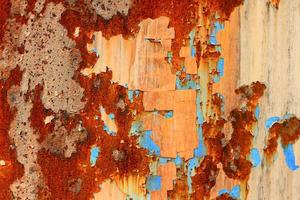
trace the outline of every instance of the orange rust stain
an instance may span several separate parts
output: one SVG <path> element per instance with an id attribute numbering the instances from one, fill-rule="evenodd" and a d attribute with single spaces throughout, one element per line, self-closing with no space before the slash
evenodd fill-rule
<path id="1" fill-rule="evenodd" d="M 189 198 L 188 191 L 187 177 L 185 173 L 179 175 L 181 176 L 175 180 L 175 183 L 172 190 L 167 191 L 167 195 L 170 200 L 184 199 L 188 199 Z M 177 172 L 178 174 L 182 171 L 179 169 L 177 169 Z"/>
<path id="2" fill-rule="evenodd" d="M 106 72 L 90 78 L 80 77 L 80 82 L 85 89 L 85 96 L 87 103 L 84 109 L 78 118 L 81 120 L 88 133 L 88 137 L 87 141 L 78 147 L 78 153 L 68 159 L 53 155 L 49 152 L 41 151 L 38 158 L 44 177 L 47 186 L 40 191 L 41 197 L 49 197 L 52 199 L 87 199 L 91 198 L 93 193 L 99 191 L 99 186 L 104 180 L 117 176 L 127 176 L 133 174 L 137 174 L 141 176 L 146 176 L 149 172 L 148 166 L 149 162 L 149 158 L 146 150 L 137 147 L 137 138 L 128 135 L 133 119 L 133 109 L 136 109 L 137 113 L 141 112 L 143 108 L 141 104 L 142 100 L 142 96 L 131 104 L 127 96 L 127 89 L 116 84 L 111 83 L 112 72 Z M 99 105 L 103 106 L 108 113 L 114 113 L 115 117 L 115 121 L 118 129 L 116 136 L 111 136 L 103 130 L 103 122 L 95 119 L 96 115 L 101 116 L 99 109 Z M 91 168 L 89 158 L 90 150 L 93 145 L 100 147 L 100 154 L 95 166 Z M 81 183 L 81 187 L 80 191 L 76 192 L 72 189 L 77 183 L 79 179 Z M 120 99 L 124 101 L 126 105 L 124 109 L 118 108 L 117 104 Z M 113 152 L 117 152 L 122 156 L 116 157 Z"/>
<path id="3" fill-rule="evenodd" d="M 212 106 L 214 113 L 202 126 L 204 141 L 207 148 L 207 154 L 202 161 L 199 167 L 196 168 L 196 175 L 192 178 L 193 182 L 194 194 L 195 199 L 204 199 L 210 196 L 210 191 L 214 185 L 221 165 L 224 172 L 229 178 L 236 179 L 243 181 L 247 181 L 251 171 L 252 163 L 246 158 L 249 156 L 252 145 L 253 136 L 251 131 L 257 120 L 254 114 L 254 110 L 258 103 L 259 98 L 264 94 L 265 85 L 259 82 L 255 82 L 248 86 L 242 86 L 235 91 L 236 93 L 241 95 L 246 102 L 247 107 L 242 109 L 242 108 L 232 110 L 227 119 L 224 119 L 221 107 L 223 104 L 222 99 L 217 95 L 212 95 Z M 233 129 L 230 140 L 226 139 L 223 128 L 226 123 L 230 123 Z"/>
<path id="4" fill-rule="evenodd" d="M 164 16 L 170 17 L 170 26 L 174 27 L 177 37 L 172 41 L 173 63 L 176 69 L 183 63 L 178 54 L 181 47 L 190 32 L 196 25 L 198 18 L 199 3 L 205 5 L 203 12 L 209 16 L 216 11 L 223 13 L 223 19 L 227 18 L 235 7 L 241 4 L 241 0 L 220 1 L 222 0 L 208 1 L 184 0 L 180 1 L 170 0 L 158 0 L 148 1 L 134 0 L 128 16 L 115 15 L 111 20 L 107 21 L 96 15 L 85 0 L 78 0 L 73 4 L 60 0 L 48 0 L 46 4 L 50 2 L 63 3 L 66 9 L 62 16 L 60 23 L 67 29 L 69 37 L 75 40 L 77 49 L 81 52 L 83 62 L 73 77 L 85 90 L 84 95 L 85 107 L 81 113 L 71 117 L 66 113 L 59 113 L 61 122 L 69 132 L 80 120 L 88 133 L 88 139 L 77 147 L 77 153 L 68 158 L 42 150 L 38 153 L 38 162 L 41 168 L 45 185 L 40 186 L 39 199 L 88 199 L 92 197 L 93 193 L 99 191 L 99 185 L 106 179 L 116 176 L 127 176 L 133 174 L 144 176 L 149 174 L 148 166 L 151 158 L 147 155 L 147 151 L 137 146 L 137 137 L 127 135 L 134 119 L 134 113 L 138 114 L 143 111 L 142 94 L 132 103 L 128 98 L 126 88 L 111 82 L 112 75 L 110 71 L 89 77 L 85 77 L 78 73 L 81 69 L 95 64 L 97 59 L 96 54 L 87 52 L 86 44 L 93 42 L 93 31 L 102 31 L 103 35 L 108 38 L 114 35 L 121 34 L 125 37 L 133 36 L 139 29 L 138 25 L 143 19 Z M 232 111 L 232 116 L 241 121 L 232 122 L 234 129 L 230 142 L 224 147 L 223 141 L 225 137 L 222 130 L 226 120 L 220 118 L 222 110 L 218 109 L 219 119 L 206 122 L 204 126 L 205 141 L 208 146 L 209 152 L 197 169 L 197 174 L 194 178 L 196 191 L 195 196 L 200 198 L 204 195 L 209 195 L 210 190 L 215 184 L 215 177 L 219 170 L 218 163 L 225 165 L 234 158 L 223 155 L 221 151 L 228 151 L 242 145 L 241 154 L 243 158 L 248 154 L 251 143 L 251 133 L 240 130 L 254 122 L 252 106 L 256 104 L 263 87 L 256 83 L 249 90 L 253 90 L 253 95 L 248 94 L 247 88 L 236 91 L 245 95 L 251 108 L 246 114 L 239 110 Z M 23 175 L 23 168 L 16 160 L 16 153 L 10 146 L 8 131 L 10 123 L 14 116 L 15 111 L 10 109 L 7 99 L 7 91 L 12 85 L 20 83 L 22 73 L 16 68 L 7 79 L 0 82 L 1 89 L 0 98 L 0 128 L 1 137 L 0 158 L 6 161 L 6 169 L 0 177 L 0 199 L 10 199 L 9 185 Z M 41 143 L 53 129 L 54 123 L 44 124 L 45 117 L 54 114 L 51 110 L 45 110 L 40 97 L 44 87 L 39 85 L 27 96 L 33 99 L 33 105 L 30 118 L 31 127 L 39 134 Z M 100 120 L 96 120 L 95 116 L 101 117 L 99 110 L 100 104 L 107 112 L 115 114 L 115 122 L 118 129 L 116 136 L 110 136 L 103 129 L 104 123 Z M 176 198 L 187 199 L 188 189 L 184 173 L 176 182 L 172 191 L 167 191 L 172 200 Z M 5 21 L 9 18 L 10 0 L 1 0 L 0 3 L 6 7 L 0 11 L 0 28 L 5 31 Z M 100 148 L 100 154 L 95 166 L 90 166 L 89 156 L 91 147 L 95 145 Z M 243 179 L 248 175 L 249 171 L 237 173 L 226 172 L 233 178 Z M 212 45 L 202 57 L 220 57 L 219 53 L 214 51 Z M 36 0 L 29 0 L 26 11 L 32 13 Z M 196 44 L 197 50 L 197 61 L 199 65 L 201 46 L 200 42 Z M 16 18 L 18 23 L 26 23 L 27 17 L 11 16 Z M 243 144 L 236 144 L 234 140 L 239 140 L 246 135 L 248 137 Z M 80 27 L 79 36 L 75 38 L 74 33 L 76 27 Z M 238 160 L 236 164 L 240 167 L 245 166 L 244 161 Z M 117 106 L 120 101 L 124 102 L 124 109 Z M 220 100 L 216 99 L 212 102 L 220 106 Z M 4 31 L 0 32 L 0 44 L 2 41 Z M 244 115 L 249 118 L 241 120 Z M 18 49 L 22 54 L 22 46 Z M 115 156 L 115 152 L 120 156 Z"/>
<path id="5" fill-rule="evenodd" d="M 202 200 L 200 199 L 205 199 L 205 197 L 209 197 L 210 193 L 210 191 L 216 183 L 216 178 L 220 169 L 219 168 L 216 163 L 210 155 L 206 155 L 200 165 L 196 170 L 196 175 L 192 178 L 193 182 L 193 186 L 195 191 L 193 194 L 192 198 Z"/>
<path id="6" fill-rule="evenodd" d="M 7 99 L 8 98 L 7 91 L 14 85 L 19 85 L 21 80 L 22 73 L 19 68 L 15 68 L 11 73 L 8 79 L 0 81 L 0 140 L 0 160 L 5 160 L 5 165 L 0 167 L 0 199 L 11 199 L 11 195 L 9 187 L 14 181 L 22 176 L 24 172 L 23 166 L 17 161 L 16 157 L 16 153 L 12 145 L 8 135 L 10 124 L 13 119 L 15 115 L 15 109 L 11 109 Z"/>
<path id="7" fill-rule="evenodd" d="M 176 38 L 172 41 L 173 63 L 177 70 L 182 62 L 179 56 L 179 52 L 182 45 L 187 36 L 196 25 L 198 18 L 198 7 L 199 9 L 198 1 L 194 0 L 193 1 L 187 0 L 178 1 L 172 0 L 160 0 L 146 1 L 134 0 L 127 16 L 116 15 L 109 21 L 102 18 L 89 10 L 83 0 L 79 0 L 73 5 L 68 5 L 66 2 L 65 5 L 68 9 L 63 13 L 61 23 L 68 29 L 68 35 L 74 39 L 73 34 L 76 27 L 81 27 L 81 30 L 85 33 L 80 33 L 79 37 L 85 49 L 86 51 L 86 42 L 89 41 L 84 35 L 93 33 L 90 31 L 102 31 L 103 36 L 107 38 L 116 35 L 121 34 L 125 37 L 132 36 L 140 30 L 138 24 L 143 20 L 149 18 L 153 19 L 162 16 L 166 16 L 170 18 L 170 25 L 168 26 L 174 27 L 176 34 Z"/>
<path id="8" fill-rule="evenodd" d="M 5 31 L 6 20 L 9 18 L 10 13 L 10 9 L 11 5 L 10 0 L 0 0 L 1 9 L 0 10 L 0 31 L 1 29 L 0 34 L 0 43 L 1 45 L 2 41 Z"/>
<path id="9" fill-rule="evenodd" d="M 270 4 L 276 8 L 277 10 L 279 7 L 280 0 L 270 0 L 268 1 L 269 3 Z"/>
<path id="10" fill-rule="evenodd" d="M 203 12 L 207 13 L 207 15 L 211 15 L 212 12 L 218 11 L 223 19 L 228 19 L 231 13 L 234 9 L 236 7 L 237 7 L 243 3 L 243 0 L 217 0 L 213 1 L 209 0 L 201 0 L 200 4 L 201 3 L 202 4 L 204 8 Z"/>
<path id="11" fill-rule="evenodd" d="M 278 140 L 280 137 L 281 144 L 285 147 L 289 144 L 293 144 L 299 139 L 300 135 L 300 120 L 296 117 L 292 117 L 290 118 L 285 120 L 281 122 L 277 122 L 274 124 L 272 126 L 269 130 L 269 132 L 267 144 L 266 148 L 264 149 L 264 153 L 269 161 L 271 161 L 274 155 L 277 150 L 278 144 Z"/>

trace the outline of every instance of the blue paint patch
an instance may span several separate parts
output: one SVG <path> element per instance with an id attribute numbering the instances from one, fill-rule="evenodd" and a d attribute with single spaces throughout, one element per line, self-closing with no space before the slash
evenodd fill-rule
<path id="1" fill-rule="evenodd" d="M 180 74 L 177 76 L 176 77 L 176 89 L 179 90 L 184 90 L 193 89 L 197 90 L 195 89 L 200 89 L 200 87 L 199 83 L 194 80 L 192 80 L 192 78 L 190 74 L 187 74 L 185 78 L 186 79 L 184 83 L 180 80 L 179 76 Z"/>
<path id="2" fill-rule="evenodd" d="M 240 190 L 241 190 L 239 185 L 237 185 L 233 187 L 230 193 L 231 196 L 236 199 L 240 198 Z"/>
<path id="3" fill-rule="evenodd" d="M 200 107 L 201 102 L 200 95 L 200 90 L 197 90 L 196 93 L 196 106 L 197 122 L 196 127 L 197 125 L 198 141 L 198 146 L 194 151 L 194 156 L 197 157 L 203 157 L 206 153 L 206 149 L 204 144 L 202 128 L 202 124 L 204 123 L 204 118 L 201 111 L 201 105 Z"/>
<path id="4" fill-rule="evenodd" d="M 161 188 L 161 176 L 149 176 L 147 179 L 146 185 L 146 189 L 149 191 L 153 191 L 160 190 Z"/>
<path id="5" fill-rule="evenodd" d="M 159 163 L 162 164 L 167 164 L 167 162 L 168 162 L 172 159 L 170 158 L 166 158 L 160 157 L 159 159 Z"/>
<path id="6" fill-rule="evenodd" d="M 181 166 L 183 162 L 183 161 L 179 155 L 178 154 L 174 160 L 175 165 L 177 166 Z"/>
<path id="7" fill-rule="evenodd" d="M 139 134 L 142 130 L 143 126 L 141 121 L 134 121 L 131 126 L 130 132 L 129 132 L 131 136 L 135 135 L 139 135 Z"/>
<path id="8" fill-rule="evenodd" d="M 94 166 L 95 165 L 98 158 L 99 154 L 100 151 L 98 147 L 92 147 L 92 149 L 90 151 L 90 162 L 91 166 Z"/>
<path id="9" fill-rule="evenodd" d="M 230 195 L 232 198 L 239 199 L 240 197 L 240 190 L 241 190 L 239 185 L 234 186 L 231 190 L 231 191 L 226 190 L 228 189 L 223 189 L 219 190 L 218 195 L 221 195 L 226 193 Z"/>
<path id="10" fill-rule="evenodd" d="M 224 24 L 222 24 L 218 21 L 217 20 L 214 24 L 214 26 L 210 35 L 210 44 L 214 45 L 218 45 L 216 44 L 218 43 L 216 38 L 217 34 L 220 30 L 224 29 Z"/>
<path id="11" fill-rule="evenodd" d="M 265 127 L 269 129 L 273 124 L 279 121 L 280 121 L 280 117 L 274 116 L 275 117 L 268 118 L 265 123 Z"/>
<path id="12" fill-rule="evenodd" d="M 197 119 L 197 123 L 198 125 L 202 125 L 204 123 L 204 119 L 203 115 L 201 111 L 201 100 L 200 96 L 201 98 L 200 90 L 197 90 L 196 93 L 196 109 Z"/>
<path id="13" fill-rule="evenodd" d="M 196 50 L 194 45 L 194 41 L 196 32 L 195 29 L 193 30 L 189 33 L 189 39 L 190 37 L 189 44 L 191 51 L 191 56 L 194 57 L 196 56 Z"/>
<path id="14" fill-rule="evenodd" d="M 286 163 L 289 168 L 289 169 L 293 170 L 293 171 L 298 169 L 299 167 L 300 166 L 296 165 L 295 157 L 294 153 L 293 146 L 292 144 L 288 144 L 288 146 L 284 148 L 283 149 Z"/>
<path id="15" fill-rule="evenodd" d="M 224 58 L 220 58 L 217 63 L 217 71 L 219 72 L 219 76 L 222 77 L 224 76 Z"/>
<path id="16" fill-rule="evenodd" d="M 253 167 L 257 167 L 260 163 L 261 162 L 261 158 L 259 152 L 257 148 L 252 148 L 250 152 L 250 156 L 251 162 L 253 166 Z"/>
<path id="17" fill-rule="evenodd" d="M 167 111 L 169 112 L 165 113 L 164 117 L 165 115 L 165 118 L 172 118 L 173 116 L 173 111 Z"/>
<path id="18" fill-rule="evenodd" d="M 139 90 L 128 90 L 128 97 L 131 103 L 134 101 L 134 98 L 139 96 L 140 92 Z"/>
<path id="19" fill-rule="evenodd" d="M 219 189 L 218 195 L 227 194 L 225 193 L 229 194 L 230 192 L 226 189 L 221 189 L 220 191 Z"/>
<path id="20" fill-rule="evenodd" d="M 151 155 L 155 154 L 153 155 L 159 156 L 160 154 L 160 150 L 159 146 L 155 144 L 153 140 L 152 140 L 150 136 L 152 133 L 152 131 L 150 130 L 147 131 L 145 131 L 143 135 L 141 135 L 139 139 L 139 143 L 141 147 L 146 149 L 148 150 L 150 155 Z"/>
<path id="21" fill-rule="evenodd" d="M 224 76 L 224 58 L 220 58 L 217 63 L 217 68 L 216 66 L 218 74 L 214 74 L 212 78 L 214 83 L 216 83 L 220 82 L 220 78 Z"/>
<path id="22" fill-rule="evenodd" d="M 260 107 L 257 105 L 255 109 L 255 114 L 254 112 L 255 116 L 255 117 L 258 121 L 260 114 Z"/>
<path id="23" fill-rule="evenodd" d="M 197 125 L 198 139 L 198 146 L 194 151 L 194 156 L 199 158 L 205 156 L 206 154 L 206 148 L 204 144 L 202 129 L 201 125 Z"/>
<path id="24" fill-rule="evenodd" d="M 220 76 L 216 75 L 215 74 L 212 78 L 213 82 L 215 83 L 219 83 L 220 81 Z"/>
<path id="25" fill-rule="evenodd" d="M 97 57 L 99 57 L 99 54 L 96 48 L 94 48 L 93 47 L 92 52 L 96 53 Z"/>
<path id="26" fill-rule="evenodd" d="M 112 136 L 116 136 L 116 132 L 113 131 L 109 129 L 109 127 L 105 124 L 104 123 L 103 130 L 105 131 L 110 135 Z"/>
<path id="27" fill-rule="evenodd" d="M 285 120 L 290 118 L 294 116 L 294 115 L 290 113 L 286 113 L 283 117 L 282 119 Z"/>
<path id="28" fill-rule="evenodd" d="M 108 115 L 111 120 L 114 120 L 115 119 L 115 115 L 112 113 L 111 113 Z"/>
<path id="29" fill-rule="evenodd" d="M 128 90 L 128 97 L 131 103 L 132 101 L 133 103 L 133 97 L 134 99 L 133 95 L 134 97 L 134 91 L 132 90 Z"/>
<path id="30" fill-rule="evenodd" d="M 221 46 L 216 46 L 215 48 L 217 52 L 221 52 L 222 50 Z"/>
<path id="31" fill-rule="evenodd" d="M 172 52 L 169 51 L 167 54 L 167 58 L 169 64 L 170 63 L 172 62 L 172 58 L 173 58 Z"/>
<path id="32" fill-rule="evenodd" d="M 195 172 L 195 168 L 198 167 L 199 163 L 198 159 L 196 158 L 191 158 L 188 162 L 188 170 L 187 168 L 188 172 L 187 176 L 188 188 L 189 194 L 193 193 L 192 192 L 192 176 L 193 176 Z"/>

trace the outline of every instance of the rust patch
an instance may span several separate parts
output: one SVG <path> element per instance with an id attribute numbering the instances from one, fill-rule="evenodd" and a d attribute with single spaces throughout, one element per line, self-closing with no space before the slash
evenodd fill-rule
<path id="1" fill-rule="evenodd" d="M 0 43 L 1 45 L 2 41 L 6 27 L 6 22 L 9 17 L 10 13 L 10 9 L 11 5 L 10 0 L 1 0 L 0 3 L 1 7 L 0 14 L 0 31 L 1 29 L 0 36 Z"/>
<path id="2" fill-rule="evenodd" d="M 173 190 L 167 191 L 167 195 L 169 199 L 173 200 L 182 199 L 187 199 L 189 198 L 188 191 L 187 177 L 185 173 L 183 171 L 182 173 L 182 168 L 179 169 L 177 169 L 177 178 L 178 176 L 180 177 L 175 180 L 175 183 L 173 187 Z"/>
<path id="3" fill-rule="evenodd" d="M 9 97 L 7 92 L 12 86 L 20 84 L 22 73 L 17 67 L 11 74 L 8 79 L 4 81 L 2 79 L 0 82 L 0 142 L 0 160 L 3 160 L 5 162 L 4 165 L 0 166 L 0 185 L 1 183 L 0 192 L 0 199 L 11 199 L 12 195 L 10 191 L 10 185 L 17 179 L 23 176 L 24 170 L 22 165 L 17 161 L 17 157 L 14 145 L 11 141 L 8 134 L 10 124 L 13 119 L 15 115 L 15 109 L 10 108 L 8 101 L 8 97 L 11 101 L 15 100 L 13 96 Z"/>
<path id="4" fill-rule="evenodd" d="M 68 35 L 75 40 L 83 53 L 86 52 L 86 43 L 91 41 L 91 35 L 92 31 L 101 31 L 104 37 L 109 38 L 115 35 L 121 34 L 126 38 L 135 35 L 139 30 L 139 23 L 143 20 L 149 18 L 153 19 L 162 16 L 166 16 L 170 18 L 170 25 L 168 26 L 174 27 L 176 34 L 176 38 L 172 41 L 173 62 L 175 69 L 180 69 L 181 60 L 179 56 L 179 52 L 182 45 L 189 33 L 196 25 L 198 18 L 198 12 L 199 6 L 196 0 L 191 1 L 187 0 L 180 1 L 168 0 L 163 1 L 159 0 L 151 1 L 132 0 L 132 5 L 127 16 L 121 15 L 114 15 L 109 21 L 96 14 L 89 3 L 84 2 L 84 0 L 79 0 L 73 5 L 69 4 L 65 4 L 67 10 L 62 15 L 61 23 L 65 26 L 68 31 Z M 79 37 L 75 38 L 73 34 L 76 27 L 80 27 Z"/>
<path id="5" fill-rule="evenodd" d="M 200 2 L 203 6 L 204 7 L 203 10 L 204 13 L 209 16 L 210 15 L 217 11 L 221 14 L 221 18 L 226 19 L 228 19 L 232 11 L 237 7 L 243 3 L 243 0 L 226 0 L 228 1 L 221 0 L 217 0 L 213 1 L 209 0 L 201 0 L 201 2 Z"/>
<path id="6" fill-rule="evenodd" d="M 280 139 L 281 143 L 284 148 L 289 144 L 293 144 L 299 139 L 300 135 L 300 121 L 297 117 L 293 116 L 293 117 L 284 120 L 280 122 L 275 122 L 277 123 L 273 124 L 269 131 L 268 139 L 266 148 L 264 150 L 264 155 L 265 153 L 267 159 L 270 161 L 272 160 L 274 155 L 277 150 L 278 144 L 278 139 Z"/>
<path id="7" fill-rule="evenodd" d="M 8 48 L 1 52 L 1 60 L 5 61 L 1 69 L 0 119 L 1 137 L 0 159 L 5 160 L 7 169 L 0 178 L 0 198 L 11 199 L 9 187 L 18 178 L 23 177 L 23 166 L 19 164 L 8 134 L 9 126 L 17 110 L 22 114 L 21 108 L 11 109 L 7 100 L 13 101 L 13 97 L 8 97 L 7 92 L 14 84 L 19 85 L 23 81 L 19 98 L 26 99 L 31 114 L 19 118 L 18 124 L 26 123 L 23 119 L 30 120 L 31 135 L 38 139 L 38 147 L 34 148 L 35 152 L 30 155 L 36 163 L 29 169 L 35 171 L 38 181 L 34 182 L 30 179 L 20 183 L 24 188 L 18 189 L 14 192 L 20 196 L 38 190 L 38 199 L 88 199 L 99 190 L 99 186 L 105 179 L 132 175 L 147 176 L 151 159 L 146 150 L 139 147 L 137 143 L 137 136 L 128 136 L 134 117 L 143 111 L 143 92 L 132 102 L 129 100 L 126 88 L 112 82 L 112 72 L 108 71 L 92 77 L 85 77 L 79 74 L 81 69 L 95 64 L 97 60 L 96 54 L 87 52 L 87 44 L 93 42 L 93 33 L 100 30 L 106 38 L 119 34 L 127 38 L 135 35 L 139 29 L 138 25 L 143 19 L 164 16 L 170 17 L 170 26 L 174 27 L 177 37 L 172 41 L 173 67 L 178 70 L 182 63 L 179 52 L 189 33 L 197 24 L 200 3 L 203 8 L 203 13 L 209 17 L 219 11 L 223 20 L 228 18 L 233 9 L 242 3 L 242 0 L 220 1 L 161 0 L 147 1 L 133 0 L 130 8 L 109 14 L 105 18 L 95 11 L 96 4 L 86 0 L 69 1 L 55 0 L 44 0 L 14 1 L 13 10 L 9 1 L 1 0 L 1 4 L 6 6 L 0 13 L 0 24 L 1 30 L 0 41 L 5 40 L 2 47 Z M 252 85 L 240 88 L 236 93 L 245 95 L 248 107 L 246 111 L 239 109 L 233 110 L 229 118 L 234 129 L 231 140 L 227 141 L 222 130 L 227 121 L 221 117 L 221 100 L 216 96 L 213 100 L 217 117 L 208 121 L 203 125 L 205 141 L 208 147 L 208 154 L 197 169 L 194 179 L 195 199 L 208 196 L 213 186 L 221 164 L 229 178 L 246 179 L 249 174 L 249 163 L 246 159 L 251 145 L 251 132 L 247 130 L 255 121 L 253 117 L 253 109 L 264 90 L 263 84 L 256 83 Z M 171 198 L 188 199 L 187 177 L 183 174 L 176 182 L 174 190 L 167 193 Z M 115 136 L 108 135 L 104 128 L 104 123 L 101 119 L 100 105 L 108 112 L 113 114 L 118 131 Z M 89 154 L 93 146 L 99 147 L 100 155 L 94 166 L 90 165 Z M 213 46 L 208 46 L 202 57 L 219 57 L 220 53 L 213 50 Z M 197 62 L 200 62 L 201 44 L 197 42 Z M 55 63 L 50 63 L 44 56 L 50 56 Z M 32 183 L 36 184 L 27 190 L 25 186 Z M 238 167 L 236 171 L 231 168 L 232 163 Z M 17 65 L 27 74 L 23 76 Z M 239 155 L 232 155 L 231 151 L 238 151 Z M 53 46 L 62 50 L 60 55 Z M 31 146 L 26 144 L 21 148 L 27 148 Z M 57 88 L 58 95 L 53 88 Z M 244 143 L 238 143 L 241 139 Z"/>
<path id="8" fill-rule="evenodd" d="M 226 194 L 223 194 L 217 197 L 215 200 L 237 200 L 229 195 L 230 194 L 224 193 Z"/>
<path id="9" fill-rule="evenodd" d="M 280 0 L 268 0 L 268 4 L 270 4 L 277 9 L 279 8 L 279 6 Z"/>
<path id="10" fill-rule="evenodd" d="M 205 197 L 209 197 L 210 193 L 210 191 L 216 183 L 216 178 L 220 169 L 217 165 L 217 164 L 210 155 L 206 155 L 200 165 L 196 170 L 196 174 L 193 178 L 193 186 L 195 191 L 193 195 L 193 199 L 205 199 Z"/>
<path id="11" fill-rule="evenodd" d="M 213 115 L 203 124 L 203 135 L 207 150 L 207 154 L 201 162 L 199 167 L 196 168 L 196 175 L 192 177 L 194 190 L 193 197 L 196 199 L 204 199 L 210 197 L 210 191 L 214 186 L 221 164 L 223 170 L 227 176 L 232 179 L 236 179 L 242 181 L 247 181 L 251 170 L 252 164 L 248 159 L 252 145 L 253 134 L 252 133 L 252 129 L 257 121 L 254 114 L 254 110 L 258 103 L 259 98 L 263 95 L 266 88 L 265 85 L 259 82 L 255 82 L 250 85 L 240 87 L 235 92 L 240 95 L 242 98 L 241 108 L 237 108 L 231 111 L 227 119 L 224 119 L 222 109 L 223 102 L 219 95 L 213 95 L 212 102 Z M 226 123 L 230 123 L 233 129 L 232 133 L 224 133 L 224 127 Z M 245 102 L 245 106 L 243 106 L 243 102 Z M 230 139 L 227 138 L 229 134 Z"/>
<path id="12" fill-rule="evenodd" d="M 111 84 L 111 72 L 106 72 L 90 78 L 80 77 L 80 82 L 85 89 L 85 97 L 88 102 L 78 118 L 83 121 L 82 125 L 88 133 L 87 140 L 78 147 L 77 153 L 68 159 L 62 156 L 58 156 L 46 151 L 39 152 L 39 165 L 41 166 L 46 185 L 41 191 L 39 195 L 46 195 L 54 199 L 61 199 L 67 197 L 69 199 L 88 199 L 92 197 L 93 193 L 99 191 L 99 184 L 108 178 L 112 178 L 116 176 L 127 176 L 133 174 L 137 174 L 141 176 L 146 176 L 149 171 L 148 167 L 149 161 L 146 150 L 140 149 L 137 145 L 137 138 L 128 135 L 133 119 L 133 108 L 137 109 L 137 114 L 143 110 L 141 103 L 142 97 L 135 102 L 131 103 L 127 96 L 127 89 L 116 84 Z M 99 109 L 100 104 L 104 107 L 107 112 L 115 114 L 115 120 L 118 130 L 116 136 L 109 136 L 103 129 L 103 122 L 95 119 L 95 116 L 101 116 Z M 93 145 L 100 147 L 100 155 L 94 167 L 91 167 L 89 157 L 90 150 Z M 126 106 L 124 110 L 117 106 L 120 99 L 124 101 Z M 80 191 L 78 188 L 78 181 L 73 180 L 80 180 Z M 120 156 L 116 156 L 116 152 L 118 152 Z M 74 192 L 74 187 L 78 189 Z"/>

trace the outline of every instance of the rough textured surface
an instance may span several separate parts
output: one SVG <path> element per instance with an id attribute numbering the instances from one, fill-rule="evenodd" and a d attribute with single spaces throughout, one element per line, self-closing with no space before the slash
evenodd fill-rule
<path id="1" fill-rule="evenodd" d="M 118 13 L 122 14 L 123 15 L 127 15 L 129 10 L 131 6 L 131 0 L 92 0 L 92 6 L 95 10 L 95 12 L 106 20 L 108 20 Z"/>
<path id="2" fill-rule="evenodd" d="M 216 0 L 159 0 L 133 1 L 111 0 L 104 1 L 88 0 L 9 0 L 0 0 L 4 8 L 0 12 L 0 128 L 0 199 L 152 199 L 156 200 L 179 199 L 203 200 L 212 199 L 299 199 L 298 180 L 299 146 L 299 88 L 297 83 L 298 67 L 298 43 L 299 1 L 286 2 L 282 1 Z M 277 173 L 280 169 L 286 173 Z"/>

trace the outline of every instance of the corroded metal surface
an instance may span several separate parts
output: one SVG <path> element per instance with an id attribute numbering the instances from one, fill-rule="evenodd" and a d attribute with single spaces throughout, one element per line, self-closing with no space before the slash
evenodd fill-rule
<path id="1" fill-rule="evenodd" d="M 295 11 L 300 8 L 298 0 L 290 4 L 278 1 L 206 0 L 144 0 L 0 0 L 0 72 L 1 77 L 0 86 L 0 199 L 110 199 L 114 200 L 129 199 L 184 199 L 198 200 L 215 199 L 298 199 L 300 195 L 297 191 L 298 169 L 297 161 L 298 149 L 294 152 L 300 133 L 300 122 L 295 109 L 291 109 L 285 98 L 298 99 L 298 95 L 291 91 L 289 97 L 280 97 L 278 103 L 274 99 L 280 93 L 273 88 L 281 88 L 273 79 L 281 74 L 283 83 L 297 88 L 297 79 L 289 80 L 290 72 L 286 75 L 271 58 L 273 51 L 275 60 L 287 51 L 289 61 L 297 65 L 297 53 L 290 42 L 284 47 L 272 40 L 277 37 L 277 26 L 290 16 L 286 13 L 290 5 L 294 7 L 295 24 L 289 20 L 288 33 L 281 37 L 287 39 L 290 33 L 295 33 L 300 17 Z M 277 173 L 282 166 L 289 174 L 283 178 L 289 183 L 289 187 L 277 183 L 273 173 Z M 267 29 L 265 35 L 260 31 L 254 32 L 255 28 Z M 280 106 L 280 112 L 273 108 L 272 104 Z M 254 13 L 259 13 L 262 18 L 256 17 Z M 267 48 L 278 47 L 277 51 Z M 288 69 L 298 72 L 294 67 Z M 281 155 L 279 145 L 283 151 Z"/>

